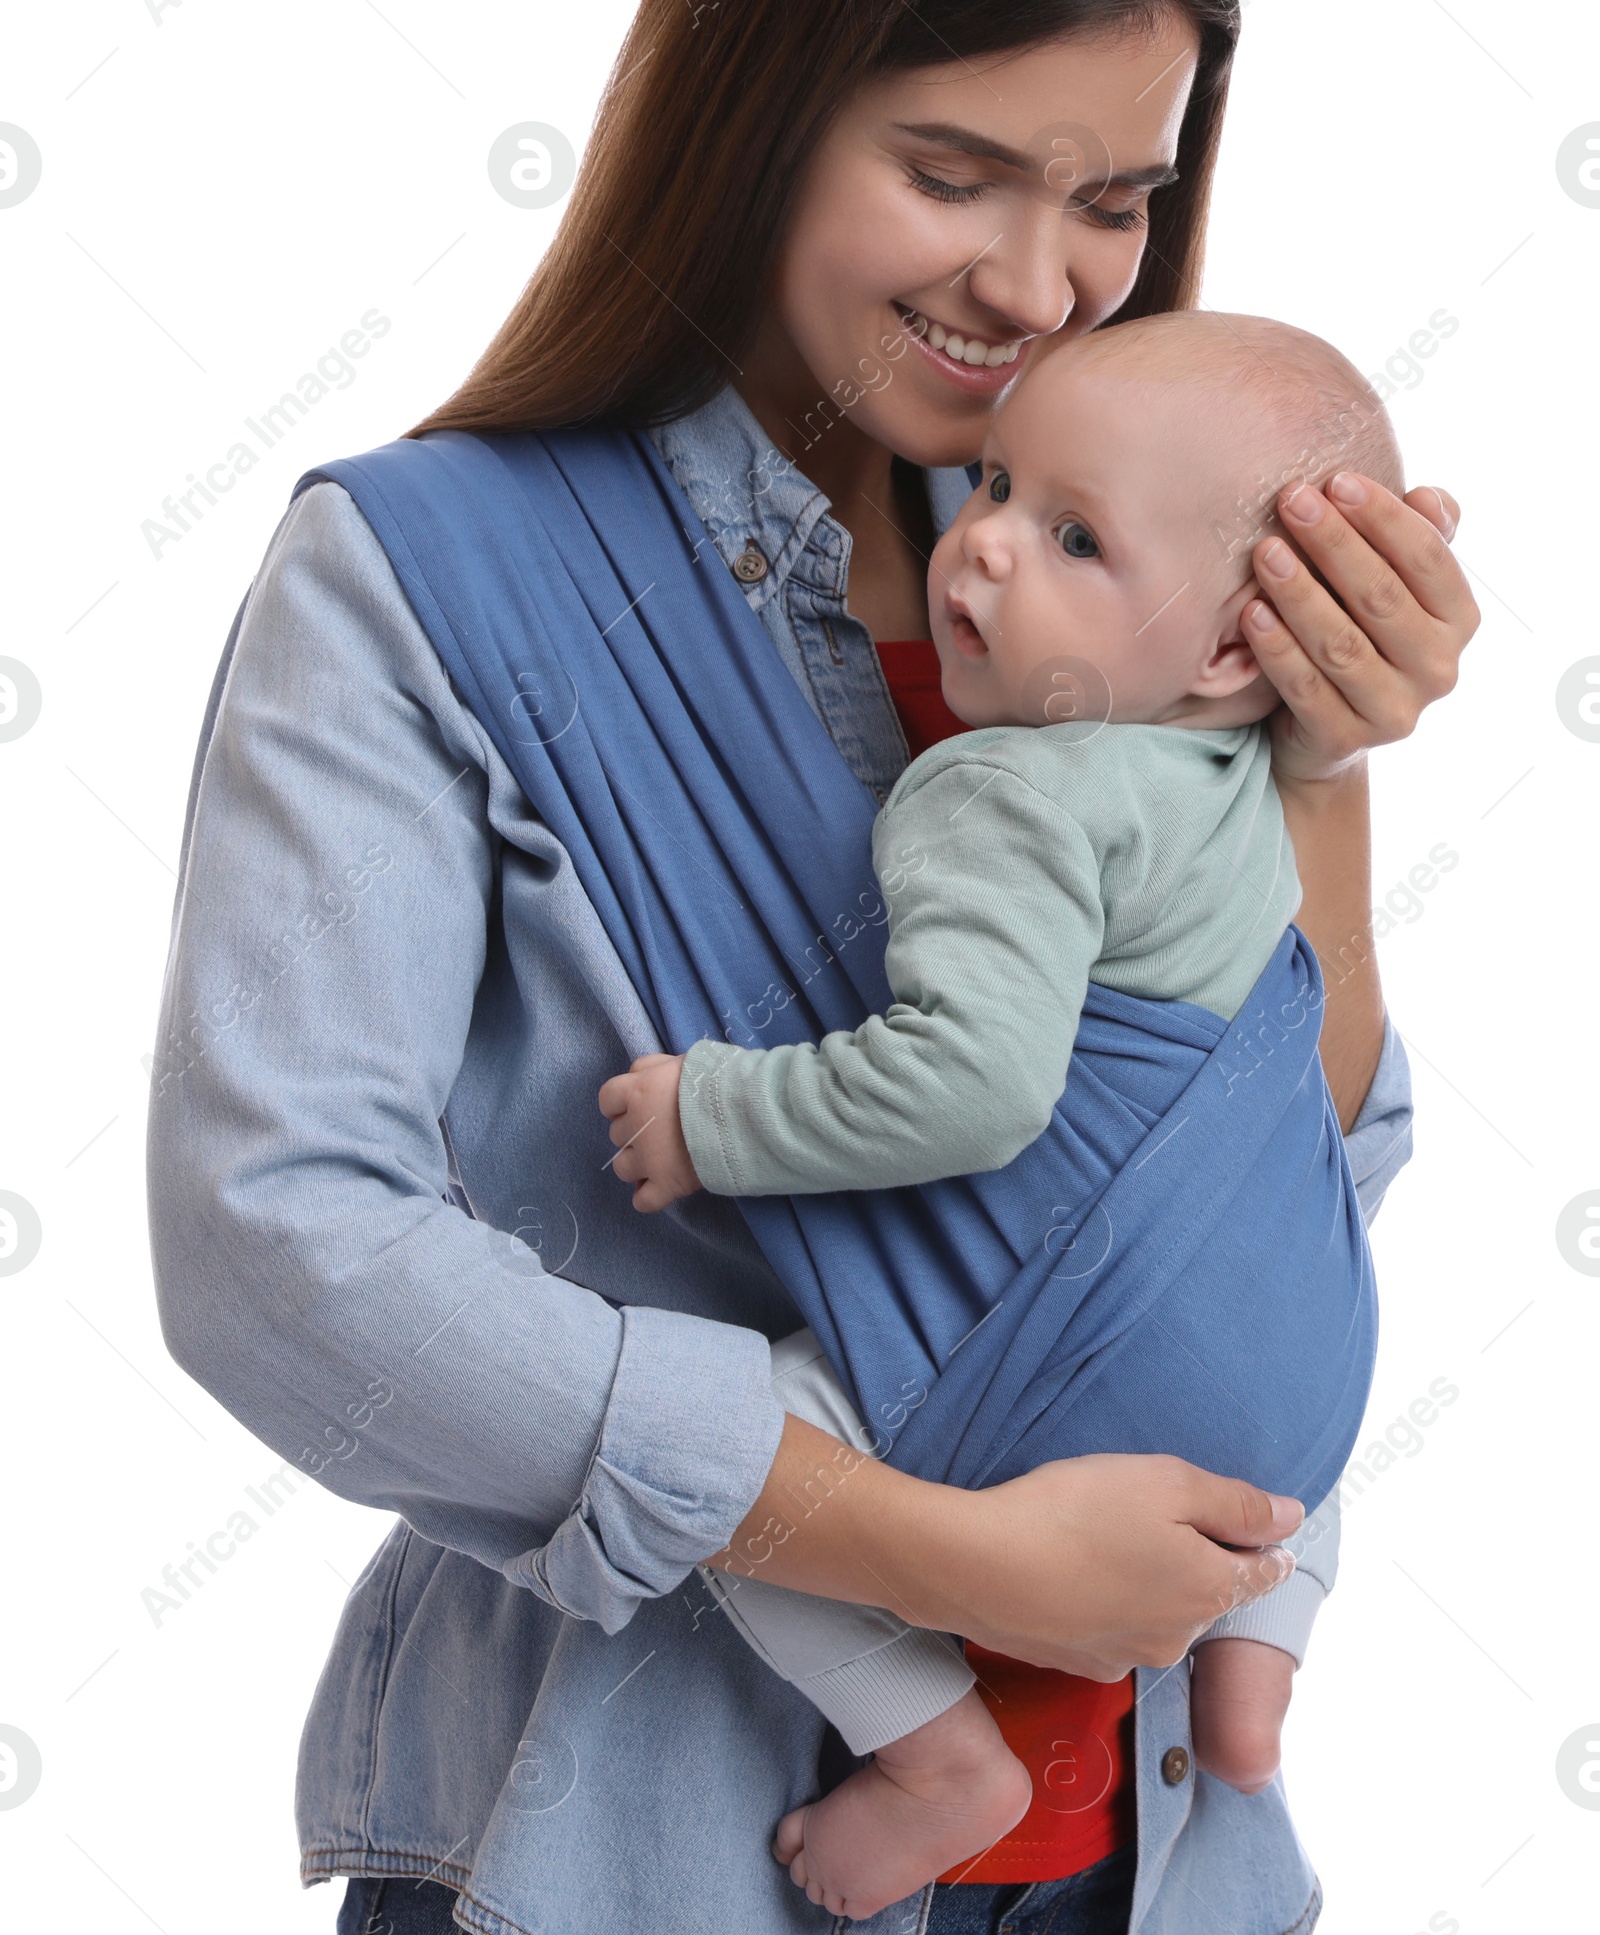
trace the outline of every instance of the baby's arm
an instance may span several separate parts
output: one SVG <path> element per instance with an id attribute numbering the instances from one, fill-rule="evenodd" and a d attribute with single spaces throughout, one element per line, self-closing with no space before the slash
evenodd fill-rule
<path id="1" fill-rule="evenodd" d="M 889 803 L 873 840 L 880 875 L 894 879 L 885 967 L 895 1001 L 854 1030 L 831 1033 L 819 1043 L 750 1050 L 704 1040 L 688 1051 L 679 1087 L 683 1137 L 701 1184 L 722 1194 L 767 1195 L 900 1186 L 1005 1166 L 1043 1132 L 1062 1092 L 1091 965 L 1100 951 L 1104 925 L 1097 858 L 1080 826 L 1053 801 L 1001 764 L 975 759 L 944 767 Z"/>
<path id="2" fill-rule="evenodd" d="M 1296 1556 L 1296 1570 L 1272 1593 L 1219 1619 L 1194 1645 L 1191 1693 L 1192 1736 L 1197 1762 L 1204 1771 L 1245 1793 L 1256 1793 L 1270 1781 L 1279 1766 L 1281 1730 L 1291 1695 L 1293 1676 L 1304 1657 L 1314 1619 L 1336 1576 L 1341 1522 L 1337 1488 L 1285 1543 Z"/>
<path id="3" fill-rule="evenodd" d="M 886 1013 L 813 1043 L 754 1050 L 702 1040 L 684 1057 L 646 1056 L 600 1090 L 600 1106 L 612 1123 L 616 1173 L 635 1186 L 635 1207 L 655 1210 L 700 1186 L 729 1195 L 791 1194 L 897 1186 L 1003 1167 L 1042 1133 L 1062 1092 L 1091 965 L 1100 950 L 1104 924 L 1097 859 L 1080 826 L 1057 804 L 1003 765 L 976 759 L 941 767 L 929 779 L 892 799 L 875 828 L 874 850 L 891 920 L 885 967 L 895 1000 Z"/>

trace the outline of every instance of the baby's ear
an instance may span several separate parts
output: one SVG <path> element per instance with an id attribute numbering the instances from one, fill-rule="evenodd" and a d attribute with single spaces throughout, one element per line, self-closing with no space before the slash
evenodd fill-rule
<path id="1" fill-rule="evenodd" d="M 1191 688 L 1193 696 L 1214 699 L 1231 697 L 1264 676 L 1262 669 L 1250 647 L 1242 639 L 1234 642 L 1219 644 L 1198 674 Z"/>
<path id="2" fill-rule="evenodd" d="M 1246 585 L 1232 595 L 1218 616 L 1213 649 L 1200 669 L 1192 689 L 1195 696 L 1217 699 L 1228 697 L 1242 690 L 1262 675 L 1261 668 L 1242 631 L 1242 614 L 1245 607 L 1262 594 L 1253 576 Z"/>

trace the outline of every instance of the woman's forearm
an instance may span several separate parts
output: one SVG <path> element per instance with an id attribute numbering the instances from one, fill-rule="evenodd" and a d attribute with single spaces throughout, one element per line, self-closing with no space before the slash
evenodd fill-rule
<path id="1" fill-rule="evenodd" d="M 904 1595 L 917 1596 L 916 1580 L 902 1563 L 903 1555 L 949 1540 L 956 1529 L 949 1506 L 963 1495 L 911 1478 L 790 1413 L 764 1487 L 727 1546 L 707 1562 L 737 1577 L 758 1577 L 772 1584 L 854 1603 L 890 1607 L 911 1623 L 938 1626 L 938 1615 L 925 1616 Z"/>
<path id="2" fill-rule="evenodd" d="M 1370 925 L 1370 839 L 1364 752 L 1410 734 L 1422 710 L 1454 687 L 1461 653 L 1481 618 L 1464 571 L 1447 549 L 1459 523 L 1459 505 L 1433 487 L 1415 487 L 1400 500 L 1374 480 L 1346 472 L 1330 479 L 1325 491 L 1295 480 L 1279 496 L 1278 507 L 1291 542 L 1265 536 L 1252 555 L 1264 596 L 1241 614 L 1254 653 L 1288 708 L 1274 723 L 1274 764 L 1306 894 L 1300 921 L 1322 964 L 1328 997 L 1321 1042 L 1324 1065 L 1342 1124 L 1348 1133 L 1358 1114 L 1380 1059 L 1385 1028 Z"/>
<path id="3" fill-rule="evenodd" d="M 1271 1542 L 1291 1535 L 1303 1517 L 1299 1505 L 1166 1457 L 1103 1455 L 1058 1461 L 977 1493 L 916 1479 L 862 1454 L 791 1414 L 766 1484 L 729 1544 L 707 1562 L 722 1571 L 828 1597 L 885 1607 L 913 1624 L 964 1635 L 1012 1657 L 1101 1679 L 1117 1679 L 1136 1664 L 1172 1664 L 1218 1615 L 1278 1585 L 1293 1562 Z"/>
<path id="4" fill-rule="evenodd" d="M 1297 920 L 1316 952 L 1324 976 L 1326 1004 L 1322 1022 L 1321 1056 L 1343 1129 L 1350 1130 L 1368 1093 L 1383 1045 L 1384 1007 L 1371 927 L 1370 809 L 1366 763 L 1364 757 L 1330 779 L 1279 781 L 1284 810 L 1305 895 Z"/>

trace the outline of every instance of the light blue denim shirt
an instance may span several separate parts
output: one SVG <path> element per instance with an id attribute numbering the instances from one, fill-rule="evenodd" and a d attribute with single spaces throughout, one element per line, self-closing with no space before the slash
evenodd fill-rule
<path id="1" fill-rule="evenodd" d="M 296 1802 L 305 1876 L 426 1875 L 461 1890 L 458 1919 L 486 1935 L 751 1935 L 830 1928 L 767 1852 L 776 1818 L 814 1793 L 824 1723 L 791 1687 L 769 1674 L 706 1596 L 692 1565 L 723 1544 L 760 1489 L 781 1433 L 766 1344 L 801 1322 L 731 1201 L 703 1194 L 644 1219 L 611 1173 L 598 1085 L 658 1042 L 569 863 L 448 681 L 373 535 L 343 490 L 325 482 L 288 510 L 241 609 L 205 722 L 185 838 L 150 1120 L 150 1220 L 162 1324 L 177 1360 L 295 1469 L 398 1519 L 350 1595 L 304 1731 Z M 816 489 L 774 452 L 732 387 L 655 439 L 794 676 L 855 772 L 882 797 L 908 758 L 868 632 L 844 607 L 850 542 Z M 1197 1901 L 1240 1935 L 1308 1928 L 1315 1884 L 1276 1784 L 1251 1800 L 1196 1774 L 1164 1782 L 1162 1753 L 1188 1743 L 1186 1669 L 1139 1675 L 1140 1935 L 1212 1926 Z M 1409 1075 L 1392 1032 L 1349 1152 L 1369 1213 L 1409 1152 Z M 925 472 L 939 530 L 969 493 L 964 470 Z M 910 1935 L 926 1920 L 927 1896 L 858 1926 Z"/>

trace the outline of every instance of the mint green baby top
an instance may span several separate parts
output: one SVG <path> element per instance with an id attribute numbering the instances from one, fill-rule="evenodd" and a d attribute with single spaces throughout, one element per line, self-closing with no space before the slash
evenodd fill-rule
<path id="1" fill-rule="evenodd" d="M 1074 722 L 1054 726 L 981 728 L 936 744 L 904 770 L 874 825 L 873 857 L 889 920 L 885 970 L 895 999 L 885 1013 L 813 1043 L 752 1050 L 706 1039 L 689 1050 L 678 1088 L 683 1130 L 697 1172 L 708 1191 L 737 1196 L 902 1186 L 1005 1166 L 1044 1130 L 1063 1091 L 1088 981 L 1144 998 L 1193 1002 L 1232 1020 L 1279 942 L 1302 897 L 1262 725 L 1215 730 Z"/>

